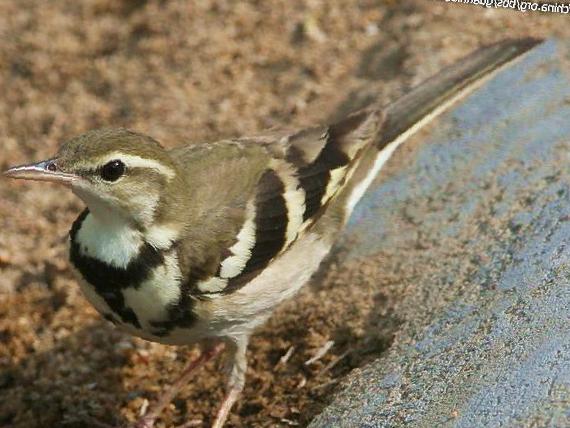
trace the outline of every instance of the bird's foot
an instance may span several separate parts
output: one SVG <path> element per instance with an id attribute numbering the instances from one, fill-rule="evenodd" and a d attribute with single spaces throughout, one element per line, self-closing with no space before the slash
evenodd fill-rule
<path id="1" fill-rule="evenodd" d="M 132 427 L 133 428 L 153 428 L 157 417 L 155 416 L 148 416 L 148 415 L 140 418 Z"/>
<path id="2" fill-rule="evenodd" d="M 241 386 L 236 386 L 230 388 L 223 401 L 219 409 L 215 420 L 211 428 L 222 428 L 227 420 L 231 409 L 238 398 L 241 392 L 242 388 Z"/>
<path id="3" fill-rule="evenodd" d="M 195 370 L 219 354 L 225 347 L 224 343 L 218 343 L 203 351 L 200 356 L 190 363 L 181 375 L 181 376 L 167 391 L 162 394 L 156 404 L 133 425 L 128 428 L 153 428 L 156 420 L 165 408 L 172 400 L 179 391 L 183 387 L 188 383 Z"/>

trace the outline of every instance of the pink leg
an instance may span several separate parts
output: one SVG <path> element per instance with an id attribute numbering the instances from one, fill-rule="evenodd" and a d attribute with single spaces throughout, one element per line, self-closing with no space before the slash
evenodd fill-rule
<path id="1" fill-rule="evenodd" d="M 246 351 L 248 340 L 247 336 L 237 337 L 232 341 L 227 342 L 227 361 L 226 370 L 228 373 L 228 390 L 211 428 L 223 428 L 232 407 L 235 403 L 244 387 L 246 370 L 247 368 Z"/>
<path id="2" fill-rule="evenodd" d="M 225 343 L 221 342 L 201 352 L 200 356 L 191 362 L 183 372 L 178 380 L 160 397 L 158 401 L 145 416 L 138 420 L 134 426 L 134 428 L 152 428 L 156 420 L 165 408 L 185 385 L 187 385 L 195 370 L 219 354 L 225 347 Z"/>
<path id="3" fill-rule="evenodd" d="M 235 386 L 230 389 L 226 395 L 222 404 L 218 412 L 215 420 L 211 428 L 222 428 L 226 421 L 228 417 L 230 411 L 233 405 L 238 399 L 242 389 L 242 387 Z"/>

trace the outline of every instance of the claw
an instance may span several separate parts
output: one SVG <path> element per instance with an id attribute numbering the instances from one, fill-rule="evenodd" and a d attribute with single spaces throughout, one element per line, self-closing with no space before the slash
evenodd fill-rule
<path id="1" fill-rule="evenodd" d="M 156 417 L 149 416 L 144 416 L 138 420 L 133 427 L 134 428 L 153 428 L 156 420 Z"/>
<path id="2" fill-rule="evenodd" d="M 196 369 L 200 367 L 223 351 L 225 344 L 221 342 L 202 352 L 199 357 L 192 361 L 190 363 L 184 371 L 179 379 L 172 385 L 170 389 L 165 392 L 147 414 L 141 417 L 131 428 L 153 428 L 156 420 L 164 409 L 172 400 L 182 387 L 188 384 L 191 377 L 194 373 Z"/>

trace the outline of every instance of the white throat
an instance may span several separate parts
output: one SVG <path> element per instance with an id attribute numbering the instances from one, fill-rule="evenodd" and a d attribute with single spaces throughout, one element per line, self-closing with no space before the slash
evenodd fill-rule
<path id="1" fill-rule="evenodd" d="M 83 222 L 76 236 L 76 240 L 80 247 L 80 252 L 84 255 L 96 258 L 101 261 L 118 268 L 125 268 L 132 259 L 138 255 L 140 248 L 143 243 L 143 238 L 141 232 L 136 229 L 121 213 L 116 210 L 111 210 L 96 203 L 88 204 L 90 212 Z"/>

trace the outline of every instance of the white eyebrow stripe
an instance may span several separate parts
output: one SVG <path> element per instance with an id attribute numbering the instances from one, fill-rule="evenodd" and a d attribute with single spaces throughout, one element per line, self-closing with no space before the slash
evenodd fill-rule
<path id="1" fill-rule="evenodd" d="M 176 172 L 171 168 L 155 160 L 141 157 L 136 155 L 127 154 L 120 152 L 113 152 L 101 160 L 101 164 L 104 164 L 115 159 L 119 159 L 125 163 L 127 167 L 134 167 L 149 168 L 157 170 L 160 173 L 166 176 L 169 180 L 174 178 Z"/>

